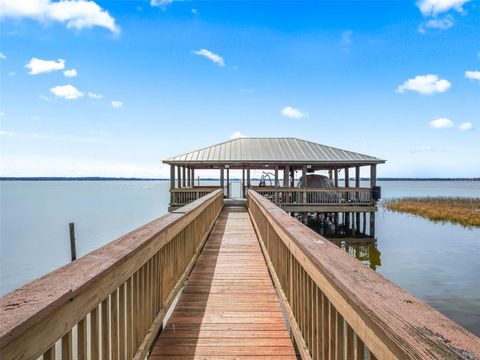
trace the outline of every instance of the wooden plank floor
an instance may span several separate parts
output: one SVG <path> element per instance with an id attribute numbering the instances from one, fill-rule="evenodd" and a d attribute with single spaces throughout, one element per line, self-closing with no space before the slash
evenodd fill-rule
<path id="1" fill-rule="evenodd" d="M 168 323 L 156 343 L 150 356 L 153 360 L 171 359 L 297 359 L 264 258 L 248 214 L 245 208 L 224 208 L 193 270 Z"/>

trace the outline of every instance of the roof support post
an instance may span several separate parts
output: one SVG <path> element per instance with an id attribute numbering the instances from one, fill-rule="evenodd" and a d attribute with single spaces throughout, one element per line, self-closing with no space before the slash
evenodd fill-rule
<path id="1" fill-rule="evenodd" d="M 195 185 L 195 173 L 194 168 L 191 168 L 191 187 L 194 187 Z"/>
<path id="2" fill-rule="evenodd" d="M 182 166 L 182 187 L 186 188 L 186 166 Z"/>
<path id="3" fill-rule="evenodd" d="M 245 170 L 246 169 L 242 168 L 242 177 L 241 194 L 242 198 L 245 198 L 245 186 L 246 188 L 245 179 Z"/>
<path id="4" fill-rule="evenodd" d="M 226 183 L 227 191 L 227 198 L 230 198 L 230 183 L 229 168 L 226 168 L 226 181 L 227 185 Z"/>
<path id="5" fill-rule="evenodd" d="M 175 189 L 175 165 L 170 165 L 170 189 Z"/>
<path id="6" fill-rule="evenodd" d="M 355 169 L 355 187 L 359 188 L 360 186 L 360 179 L 361 181 L 360 172 L 360 166 L 356 166 Z"/>
<path id="7" fill-rule="evenodd" d="M 338 169 L 334 169 L 334 184 L 337 189 L 338 187 Z"/>
<path id="8" fill-rule="evenodd" d="M 303 195 L 303 204 L 307 204 L 307 165 L 304 165 L 302 169 L 302 187 L 304 188 Z"/>
<path id="9" fill-rule="evenodd" d="M 330 170 L 328 172 L 329 179 L 332 180 L 333 178 L 333 172 L 334 171 Z"/>
<path id="10" fill-rule="evenodd" d="M 177 166 L 177 187 L 180 188 L 181 188 L 181 166 Z"/>
<path id="11" fill-rule="evenodd" d="M 284 176 L 283 183 L 283 187 L 289 187 L 289 166 L 286 166 L 284 170 Z"/>
<path id="12" fill-rule="evenodd" d="M 251 185 L 250 171 L 250 167 L 247 167 L 247 188 L 250 189 Z"/>
<path id="13" fill-rule="evenodd" d="M 376 187 L 376 164 L 372 164 L 370 167 L 370 186 L 372 189 L 375 185 Z"/>
<path id="14" fill-rule="evenodd" d="M 344 175 L 345 187 L 348 188 L 349 186 L 349 168 L 347 167 L 343 170 L 345 170 L 345 177 Z"/>
<path id="15" fill-rule="evenodd" d="M 278 166 L 275 166 L 275 186 L 276 190 L 278 190 L 279 184 L 279 175 Z M 274 198 L 275 204 L 278 204 L 278 198 L 279 194 L 278 191 L 275 191 L 275 195 Z"/>
<path id="16" fill-rule="evenodd" d="M 295 186 L 295 171 L 294 169 L 290 169 L 290 175 L 291 177 L 290 182 L 290 186 L 293 187 Z"/>
<path id="17" fill-rule="evenodd" d="M 223 164 L 220 168 L 220 186 L 224 192 L 224 166 Z"/>

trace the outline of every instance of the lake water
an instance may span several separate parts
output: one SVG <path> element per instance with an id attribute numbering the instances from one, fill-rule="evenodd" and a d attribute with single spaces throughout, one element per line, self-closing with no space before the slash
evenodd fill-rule
<path id="1" fill-rule="evenodd" d="M 74 222 L 76 227 L 77 255 L 81 256 L 166 213 L 169 199 L 169 181 L 0 181 L 0 293 L 4 294 L 69 262 L 70 256 L 68 223 Z M 366 256 L 361 259 L 370 266 L 373 260 L 376 271 L 410 292 L 474 333 L 480 336 L 480 228 L 465 228 L 459 225 L 436 223 L 410 215 L 394 213 L 380 207 L 376 215 L 376 243 L 374 248 L 368 246 L 361 249 Z M 380 183 L 383 198 L 410 196 L 480 196 L 480 182 L 389 181 Z"/>

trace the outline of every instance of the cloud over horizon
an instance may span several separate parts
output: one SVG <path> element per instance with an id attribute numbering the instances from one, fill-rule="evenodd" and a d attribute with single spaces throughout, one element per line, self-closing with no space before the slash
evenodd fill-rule
<path id="1" fill-rule="evenodd" d="M 431 127 L 439 129 L 442 128 L 450 128 L 454 127 L 454 124 L 450 119 L 446 118 L 439 118 L 434 120 L 433 120 L 429 123 Z"/>
<path id="2" fill-rule="evenodd" d="M 306 117 L 308 117 L 308 113 L 300 111 L 299 109 L 290 106 L 286 106 L 281 110 L 281 114 L 286 117 L 291 118 L 298 119 Z"/>
<path id="3" fill-rule="evenodd" d="M 223 58 L 219 55 L 212 52 L 206 49 L 202 49 L 192 52 L 197 55 L 203 56 L 222 67 L 226 65 L 225 64 Z"/>
<path id="4" fill-rule="evenodd" d="M 84 94 L 77 89 L 77 88 L 71 85 L 65 85 L 61 86 L 56 86 L 50 89 L 50 92 L 56 96 L 59 97 L 63 98 L 67 100 L 75 100 L 84 96 Z"/>
<path id="5" fill-rule="evenodd" d="M 452 86 L 450 82 L 444 79 L 440 79 L 438 75 L 430 74 L 425 75 L 419 75 L 414 78 L 406 80 L 403 84 L 399 86 L 396 90 L 397 93 L 405 93 L 405 91 L 413 91 L 423 95 L 430 95 L 436 93 L 442 93 L 448 90 Z"/>

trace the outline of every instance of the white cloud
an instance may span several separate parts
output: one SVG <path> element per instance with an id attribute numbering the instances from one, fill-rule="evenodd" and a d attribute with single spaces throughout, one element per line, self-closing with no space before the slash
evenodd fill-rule
<path id="1" fill-rule="evenodd" d="M 406 81 L 396 89 L 396 93 L 403 93 L 408 90 L 417 92 L 423 95 L 429 95 L 435 93 L 442 93 L 446 91 L 451 87 L 451 83 L 447 80 L 438 78 L 438 75 L 429 74 L 427 75 L 420 75 Z"/>
<path id="2" fill-rule="evenodd" d="M 450 16 L 448 16 L 442 19 L 431 19 L 425 23 L 425 27 L 428 28 L 433 28 L 442 30 L 446 30 L 452 27 L 454 24 L 453 18 Z"/>
<path id="3" fill-rule="evenodd" d="M 74 28 L 80 30 L 97 26 L 105 28 L 116 34 L 120 32 L 119 28 L 115 23 L 115 19 L 106 11 L 93 1 L 83 0 L 65 0 L 54 2 L 50 0 L 2 0 L 0 4 L 0 18 L 6 17 L 17 18 L 28 18 L 43 22 L 55 21 L 65 23 L 68 29 Z"/>
<path id="4" fill-rule="evenodd" d="M 169 5 L 174 1 L 172 0 L 150 0 L 150 5 L 153 7 L 158 7 L 163 8 Z"/>
<path id="5" fill-rule="evenodd" d="M 63 71 L 64 76 L 67 77 L 76 77 L 78 74 L 76 70 L 77 69 L 71 69 Z"/>
<path id="6" fill-rule="evenodd" d="M 232 133 L 230 137 L 230 139 L 244 138 L 247 137 L 247 136 L 243 134 L 239 131 L 235 131 L 237 132 Z"/>
<path id="7" fill-rule="evenodd" d="M 453 9 L 459 12 L 463 12 L 463 5 L 470 0 L 421 0 L 416 4 L 424 16 L 434 16 L 441 13 L 447 12 Z"/>
<path id="8" fill-rule="evenodd" d="M 64 85 L 62 86 L 56 86 L 50 89 L 50 92 L 56 96 L 61 97 L 67 100 L 75 100 L 84 96 L 84 94 L 78 90 L 78 89 L 71 85 Z"/>
<path id="9" fill-rule="evenodd" d="M 102 94 L 98 94 L 90 92 L 88 92 L 88 96 L 91 98 L 95 99 L 99 99 L 103 98 L 103 95 Z"/>
<path id="10" fill-rule="evenodd" d="M 434 128 L 450 128 L 454 127 L 454 124 L 450 119 L 446 118 L 440 118 L 433 120 L 430 122 L 430 126 Z"/>
<path id="11" fill-rule="evenodd" d="M 10 131 L 6 131 L 0 130 L 0 136 L 7 136 L 11 137 L 15 135 L 15 133 Z"/>
<path id="12" fill-rule="evenodd" d="M 0 53 L 0 59 L 3 60 L 7 58 L 5 54 L 1 52 Z"/>
<path id="13" fill-rule="evenodd" d="M 286 117 L 298 119 L 300 118 L 307 117 L 309 113 L 305 113 L 297 109 L 290 106 L 287 106 L 281 110 L 281 114 Z"/>
<path id="14" fill-rule="evenodd" d="M 30 70 L 29 75 L 35 75 L 43 73 L 48 73 L 54 71 L 63 70 L 65 67 L 65 59 L 51 60 L 44 60 L 36 58 L 32 58 L 29 63 L 24 66 Z"/>
<path id="15" fill-rule="evenodd" d="M 472 122 L 465 122 L 461 124 L 460 123 L 459 128 L 460 130 L 465 131 L 472 130 L 474 128 Z"/>
<path id="16" fill-rule="evenodd" d="M 123 102 L 114 100 L 114 101 L 111 102 L 112 107 L 115 108 L 121 108 L 123 106 Z"/>
<path id="17" fill-rule="evenodd" d="M 51 102 L 53 100 L 41 94 L 39 94 L 39 98 L 47 102 Z"/>
<path id="18" fill-rule="evenodd" d="M 465 73 L 465 77 L 472 80 L 479 80 L 480 82 L 480 71 L 466 71 Z"/>
<path id="19" fill-rule="evenodd" d="M 193 52 L 195 54 L 206 57 L 215 63 L 216 63 L 220 66 L 225 66 L 225 64 L 223 58 L 217 54 L 205 49 L 201 49 Z"/>

